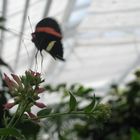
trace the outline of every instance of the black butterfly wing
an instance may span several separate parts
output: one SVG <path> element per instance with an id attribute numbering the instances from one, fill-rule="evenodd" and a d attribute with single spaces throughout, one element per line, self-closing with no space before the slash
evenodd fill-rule
<path id="1" fill-rule="evenodd" d="M 61 41 L 56 41 L 54 44 L 54 45 L 50 51 L 47 52 L 50 53 L 55 60 L 56 58 L 60 60 L 65 61 L 65 59 L 63 57 L 63 47 Z"/>
<path id="2" fill-rule="evenodd" d="M 37 23 L 36 28 L 39 27 L 50 27 L 54 29 L 54 30 L 62 35 L 61 29 L 60 26 L 55 19 L 48 17 L 41 20 L 41 21 Z"/>

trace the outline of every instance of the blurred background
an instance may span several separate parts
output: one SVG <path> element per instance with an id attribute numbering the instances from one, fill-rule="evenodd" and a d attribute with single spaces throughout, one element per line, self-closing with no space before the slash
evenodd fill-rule
<path id="1" fill-rule="evenodd" d="M 63 31 L 64 58 L 66 59 L 66 62 L 57 62 L 47 54 L 43 53 L 44 56 L 42 72 L 47 77 L 47 82 L 54 83 L 59 83 L 66 82 L 70 84 L 77 82 L 92 86 L 100 92 L 107 89 L 108 85 L 113 82 L 116 83 L 122 83 L 128 79 L 131 72 L 140 65 L 139 61 L 140 53 L 139 39 L 140 31 L 139 25 L 140 21 L 139 17 L 140 13 L 140 4 L 138 0 L 70 0 L 50 0 L 0 0 L 0 15 L 5 18 L 5 21 L 1 22 L 1 26 L 6 28 L 7 31 L 1 29 L 0 36 L 0 57 L 11 66 L 15 73 L 21 73 L 30 68 L 35 70 L 35 55 L 36 49 L 34 45 L 31 41 L 31 36 L 32 30 L 28 19 L 29 17 L 33 30 L 34 30 L 36 24 L 44 17 L 54 17 L 59 23 Z M 38 63 L 38 69 L 40 72 L 40 60 Z"/>
<path id="2" fill-rule="evenodd" d="M 92 87 L 97 95 L 104 95 L 113 91 L 119 100 L 114 104 L 114 108 L 120 106 L 119 110 L 125 104 L 124 111 L 118 110 L 114 113 L 118 112 L 117 117 L 121 116 L 126 112 L 127 119 L 126 122 L 130 119 L 128 113 L 130 110 L 125 108 L 130 102 L 125 102 L 128 98 L 123 96 L 119 97 L 117 96 L 127 92 L 118 92 L 117 86 L 125 86 L 127 82 L 135 81 L 134 84 L 129 84 L 129 89 L 135 87 L 135 83 L 138 86 L 136 91 L 139 98 L 140 94 L 139 76 L 139 72 L 134 74 L 134 72 L 140 67 L 140 14 L 140 0 L 0 0 L 0 58 L 10 66 L 10 70 L 1 63 L 0 68 L 1 72 L 11 73 L 11 68 L 15 74 L 22 74 L 29 69 L 36 70 L 36 62 L 35 58 L 36 48 L 31 41 L 31 34 L 34 30 L 37 23 L 42 19 L 46 17 L 52 17 L 56 19 L 62 28 L 63 34 L 63 42 L 65 62 L 56 61 L 47 53 L 43 52 L 43 64 L 41 68 L 41 56 L 38 56 L 38 71 L 42 73 L 45 79 L 47 84 L 56 85 L 63 83 L 69 85 L 79 83 L 85 87 Z M 121 139 L 120 137 L 114 140 L 129 140 L 125 136 Z M 115 137 L 112 133 L 111 138 L 107 138 L 104 140 L 110 140 Z M 55 91 L 58 91 L 51 88 L 50 92 Z M 126 124 L 124 127 L 118 126 L 116 130 L 121 127 L 126 128 Z M 139 129 L 140 126 L 135 127 L 129 127 Z M 126 129 L 126 135 L 127 133 L 131 129 Z M 110 126 L 117 125 L 114 122 Z M 130 103 L 132 108 L 135 105 Z M 120 134 L 125 133 L 120 130 Z M 85 138 L 88 139 L 88 136 L 96 138 L 89 135 Z M 103 99 L 104 102 L 109 99 Z M 114 130 L 111 127 L 109 131 Z M 82 138 L 77 139 L 75 140 L 82 140 Z M 133 99 L 131 95 L 129 99 Z M 139 99 L 136 103 L 140 103 Z M 85 130 L 89 130 L 86 126 Z M 131 131 L 135 133 L 135 129 Z M 95 139 L 99 140 L 99 136 Z M 120 119 L 119 122 L 123 120 L 124 119 Z M 83 132 L 81 130 L 80 136 Z M 133 123 L 138 125 L 137 122 Z M 137 110 L 133 110 L 134 113 Z M 123 114 L 119 114 L 120 111 Z M 137 113 L 138 118 L 140 118 Z"/>

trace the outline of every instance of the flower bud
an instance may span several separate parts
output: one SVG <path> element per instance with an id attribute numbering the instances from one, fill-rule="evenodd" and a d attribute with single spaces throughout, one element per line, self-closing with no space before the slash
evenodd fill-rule
<path id="1" fill-rule="evenodd" d="M 12 103 L 8 103 L 4 104 L 4 109 L 8 110 L 12 108 L 14 105 L 15 107 L 15 103 L 14 102 Z"/>
<path id="2" fill-rule="evenodd" d="M 35 102 L 35 104 L 37 107 L 42 108 L 46 107 L 46 105 L 40 102 Z"/>
<path id="3" fill-rule="evenodd" d="M 16 87 L 17 89 L 17 84 L 13 81 L 4 73 L 4 77 L 5 75 L 4 79 L 10 91 L 13 91 Z"/>
<path id="4" fill-rule="evenodd" d="M 30 71 L 28 72 L 30 72 L 32 76 L 39 77 L 40 77 L 41 74 L 39 72 L 35 72 L 30 69 Z"/>
<path id="5" fill-rule="evenodd" d="M 34 119 L 38 117 L 34 114 L 30 112 L 27 112 L 30 118 Z"/>
<path id="6" fill-rule="evenodd" d="M 14 80 L 20 85 L 21 84 L 21 80 L 20 79 L 17 75 L 13 74 L 11 74 Z"/>
<path id="7" fill-rule="evenodd" d="M 35 90 L 35 92 L 39 93 L 37 94 L 44 92 L 45 90 L 45 88 L 41 88 L 37 87 Z"/>
<path id="8" fill-rule="evenodd" d="M 29 72 L 32 76 L 35 76 L 35 72 L 30 69 Z"/>

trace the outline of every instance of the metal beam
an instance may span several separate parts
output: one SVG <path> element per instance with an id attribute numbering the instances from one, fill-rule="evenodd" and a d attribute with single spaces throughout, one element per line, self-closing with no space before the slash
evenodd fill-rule
<path id="1" fill-rule="evenodd" d="M 46 3 L 44 11 L 43 18 L 47 17 L 52 3 L 54 1 L 52 0 L 47 0 Z"/>
<path id="2" fill-rule="evenodd" d="M 2 54 L 4 43 L 5 33 L 2 29 L 1 31 L 1 35 L 0 44 L 0 57 Z M 7 6 L 7 0 L 3 0 L 2 11 L 2 17 L 6 18 Z M 2 25 L 4 28 L 5 24 L 5 23 L 3 23 Z"/>
<path id="3" fill-rule="evenodd" d="M 75 4 L 77 0 L 71 0 L 70 2 L 69 0 L 65 9 L 65 14 L 64 12 L 63 20 L 62 20 L 64 31 L 66 27 L 66 25 L 67 23 L 73 10 L 75 6 Z"/>
<path id="4" fill-rule="evenodd" d="M 19 59 L 21 47 L 22 39 L 25 26 L 27 16 L 28 12 L 28 11 L 30 0 L 26 0 L 24 10 L 24 14 L 23 15 L 21 27 L 19 39 L 17 47 L 18 47 L 16 52 L 16 56 L 15 61 L 14 68 L 16 71 L 16 67 L 17 69 Z"/>
<path id="5" fill-rule="evenodd" d="M 135 61 L 131 64 L 129 66 L 124 73 L 123 72 L 117 81 L 117 83 L 118 85 L 124 82 L 125 78 L 130 74 L 130 71 L 131 73 L 133 69 L 134 71 L 140 64 L 140 52 L 137 40 L 136 41 L 136 37 L 134 41 L 135 41 L 134 44 L 135 42 L 134 46 L 136 50 L 136 53 L 137 57 Z"/>

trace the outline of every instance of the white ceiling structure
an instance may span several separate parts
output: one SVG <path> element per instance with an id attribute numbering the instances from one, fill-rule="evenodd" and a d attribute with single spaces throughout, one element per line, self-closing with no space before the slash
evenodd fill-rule
<path id="1" fill-rule="evenodd" d="M 34 70 L 37 69 L 41 71 L 46 80 L 47 83 L 61 83 L 65 82 L 69 84 L 76 83 L 80 83 L 90 85 L 99 90 L 106 88 L 111 82 L 120 83 L 124 81 L 128 78 L 130 73 L 140 65 L 140 17 L 140 0 L 0 0 L 0 15 L 7 20 L 1 24 L 10 31 L 1 31 L 0 38 L 0 56 L 11 66 L 15 73 L 22 74 L 26 70 L 30 68 Z M 56 18 L 62 27 L 64 36 L 63 42 L 64 46 L 64 58 L 66 58 L 66 62 L 59 62 L 54 60 L 47 54 L 43 52 L 43 65 L 41 68 L 41 57 L 38 55 L 38 66 L 36 66 L 35 59 L 36 48 L 31 41 L 31 33 L 38 21 L 47 16 Z M 30 25 L 31 21 L 32 28 Z"/>

